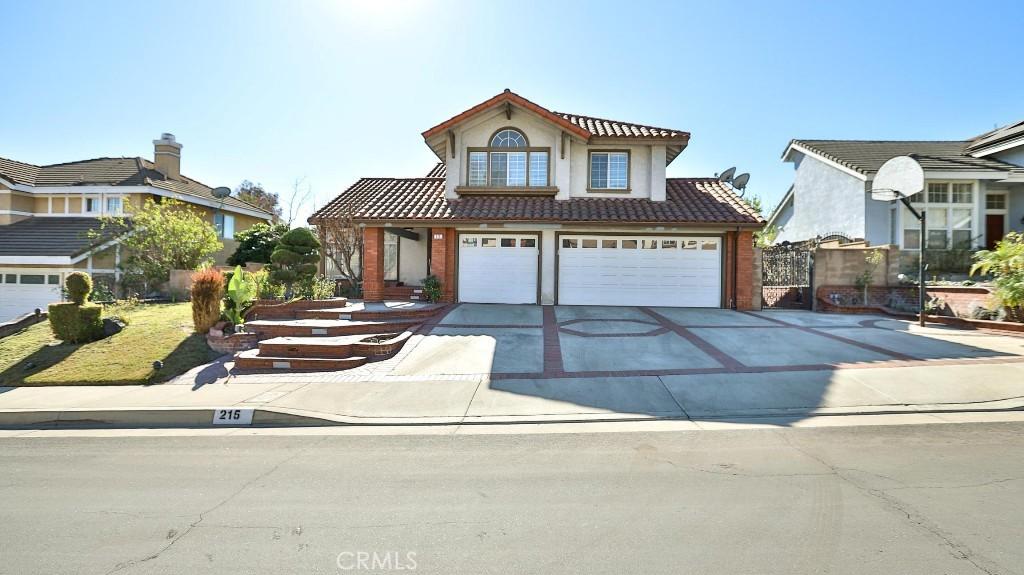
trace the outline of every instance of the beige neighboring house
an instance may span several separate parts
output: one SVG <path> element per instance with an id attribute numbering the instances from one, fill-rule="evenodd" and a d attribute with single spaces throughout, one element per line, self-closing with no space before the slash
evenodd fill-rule
<path id="1" fill-rule="evenodd" d="M 0 157 L 0 323 L 60 299 L 60 290 L 65 274 L 78 270 L 90 272 L 96 281 L 117 282 L 120 278 L 120 247 L 113 232 L 99 238 L 90 238 L 90 230 L 98 229 L 99 217 L 111 215 L 131 216 L 129 206 L 138 208 L 148 199 L 175 198 L 200 210 L 208 221 L 216 226 L 225 248 L 215 254 L 216 263 L 223 264 L 237 246 L 234 235 L 258 222 L 271 221 L 270 213 L 232 196 L 221 200 L 213 196 L 211 187 L 181 174 L 181 146 L 172 134 L 164 133 L 154 144 L 154 161 L 138 157 L 100 158 L 41 166 Z"/>

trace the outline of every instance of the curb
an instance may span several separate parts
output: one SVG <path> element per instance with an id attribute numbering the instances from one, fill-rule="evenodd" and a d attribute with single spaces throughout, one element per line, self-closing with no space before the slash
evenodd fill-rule
<path id="1" fill-rule="evenodd" d="M 215 412 L 222 408 L 207 407 L 181 408 L 66 409 L 60 410 L 0 410 L 0 429 L 70 429 L 191 428 L 237 428 L 356 426 L 369 427 L 477 426 L 585 423 L 614 423 L 664 421 L 720 421 L 732 419 L 807 418 L 827 416 L 910 415 L 965 413 L 995 413 L 1024 411 L 1024 402 L 1018 399 L 1005 399 L 977 403 L 906 406 L 862 406 L 853 408 L 783 409 L 764 409 L 694 414 L 585 414 L 467 417 L 363 417 L 343 416 L 283 408 L 233 406 L 234 409 L 252 409 L 252 424 L 213 424 Z"/>

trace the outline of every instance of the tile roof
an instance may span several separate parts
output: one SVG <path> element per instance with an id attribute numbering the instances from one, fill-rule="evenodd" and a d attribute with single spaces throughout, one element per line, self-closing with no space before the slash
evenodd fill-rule
<path id="1" fill-rule="evenodd" d="M 430 138 L 455 125 L 479 113 L 507 102 L 518 105 L 549 119 L 581 137 L 588 139 L 595 137 L 630 138 L 688 139 L 690 134 L 684 131 L 580 115 L 551 111 L 507 89 L 505 91 L 423 132 L 424 138 Z"/>
<path id="2" fill-rule="evenodd" d="M 815 140 L 793 139 L 789 145 L 796 144 L 863 174 L 876 173 L 883 163 L 894 156 L 913 155 L 925 170 L 946 171 L 985 171 L 1004 172 L 1017 167 L 1001 161 L 985 158 L 974 158 L 964 151 L 969 142 L 963 141 L 869 141 L 847 140 Z"/>
<path id="3" fill-rule="evenodd" d="M 439 162 L 427 173 L 426 177 L 429 178 L 438 177 L 442 178 L 446 177 L 446 164 L 443 162 Z"/>
<path id="4" fill-rule="evenodd" d="M 72 217 L 33 217 L 0 227 L 0 256 L 76 256 L 86 252 L 89 248 L 103 243 L 119 233 L 124 229 L 110 227 L 100 230 L 100 220 L 92 218 Z M 99 237 L 89 238 L 90 229 L 100 231 Z"/>
<path id="5" fill-rule="evenodd" d="M 221 201 L 212 195 L 212 188 L 185 176 L 175 179 L 166 178 L 151 161 L 138 157 L 109 158 L 105 157 L 66 163 L 38 166 L 0 158 L 0 176 L 16 184 L 30 185 L 35 187 L 104 185 L 115 186 L 150 186 L 185 196 L 193 196 L 216 202 Z M 225 206 L 258 211 L 270 215 L 267 211 L 229 195 L 224 201 Z"/>
<path id="6" fill-rule="evenodd" d="M 726 185 L 713 178 L 670 178 L 666 180 L 666 201 L 658 202 L 640 198 L 575 198 L 560 201 L 550 197 L 493 196 L 473 196 L 450 200 L 444 197 L 444 178 L 363 178 L 314 214 L 309 221 L 314 224 L 322 218 L 337 217 L 352 208 L 354 218 L 361 222 L 408 221 L 439 222 L 482 221 L 581 222 L 595 223 L 722 224 L 758 225 L 765 221 Z"/>
<path id="7" fill-rule="evenodd" d="M 683 131 L 605 119 L 559 112 L 553 112 L 576 125 L 582 127 L 594 136 L 601 137 L 624 138 L 659 138 L 672 139 L 689 137 L 689 133 Z"/>
<path id="8" fill-rule="evenodd" d="M 1024 137 L 1024 119 L 1022 121 L 1004 126 L 977 136 L 970 141 L 967 147 L 967 152 L 973 152 L 992 145 L 1017 138 Z"/>

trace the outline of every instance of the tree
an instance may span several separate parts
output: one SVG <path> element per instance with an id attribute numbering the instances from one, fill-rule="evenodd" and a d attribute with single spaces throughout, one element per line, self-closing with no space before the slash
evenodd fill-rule
<path id="1" fill-rule="evenodd" d="M 244 201 L 273 214 L 273 222 L 281 221 L 282 209 L 279 203 L 279 199 L 278 194 L 266 191 L 262 184 L 251 182 L 247 180 L 243 180 L 236 189 L 235 193 L 238 198 Z"/>
<path id="2" fill-rule="evenodd" d="M 148 198 L 141 208 L 131 212 L 128 218 L 112 217 L 102 218 L 100 234 L 105 227 L 127 227 L 131 230 L 119 240 L 123 250 L 122 267 L 128 275 L 141 276 L 150 288 L 168 282 L 171 269 L 192 270 L 211 259 L 212 254 L 223 248 L 213 224 L 205 220 L 199 211 L 188 204 L 165 197 L 160 204 Z"/>
<path id="3" fill-rule="evenodd" d="M 324 218 L 318 225 L 325 243 L 324 248 L 325 255 L 333 262 L 335 266 L 353 285 L 358 290 L 362 283 L 362 265 L 354 265 L 354 260 L 362 254 L 364 245 L 362 229 L 355 221 L 353 208 L 351 204 L 346 204 L 337 217 Z"/>
<path id="4" fill-rule="evenodd" d="M 292 190 L 287 199 L 286 206 L 287 210 L 285 216 L 285 221 L 289 229 L 299 214 L 313 197 L 312 186 L 306 182 L 306 177 L 299 178 L 294 181 Z"/>
<path id="5" fill-rule="evenodd" d="M 277 246 L 282 235 L 288 231 L 288 227 L 282 223 L 272 224 L 258 223 L 245 230 L 235 234 L 238 245 L 235 252 L 227 259 L 227 264 L 235 266 L 244 265 L 248 262 L 259 263 L 270 263 L 272 253 Z"/>
<path id="6" fill-rule="evenodd" d="M 758 247 L 763 248 L 767 247 L 773 244 L 779 233 L 780 229 L 773 225 L 769 225 L 754 233 L 755 243 Z M 750 207 L 764 218 L 764 204 L 760 196 L 752 195 L 747 202 Z"/>
<path id="7" fill-rule="evenodd" d="M 293 285 L 297 282 L 310 279 L 317 274 L 318 267 L 320 242 L 308 228 L 294 228 L 283 235 L 271 256 L 270 275 L 272 281 L 286 285 L 286 297 L 291 297 L 293 292 Z"/>

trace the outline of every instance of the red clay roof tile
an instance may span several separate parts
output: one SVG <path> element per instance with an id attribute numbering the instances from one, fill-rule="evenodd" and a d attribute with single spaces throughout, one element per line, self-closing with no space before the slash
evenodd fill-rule
<path id="1" fill-rule="evenodd" d="M 560 201 L 549 197 L 475 196 L 449 200 L 444 197 L 444 177 L 402 179 L 384 178 L 363 178 L 313 215 L 308 221 L 314 224 L 322 218 L 338 217 L 351 208 L 355 220 L 367 223 L 382 223 L 386 221 L 409 221 L 447 223 L 470 221 L 592 222 L 632 224 L 654 223 L 661 224 L 694 224 L 761 225 L 764 220 L 726 185 L 713 178 L 670 178 L 666 180 L 666 201 L 656 201 L 640 198 L 574 198 Z"/>

